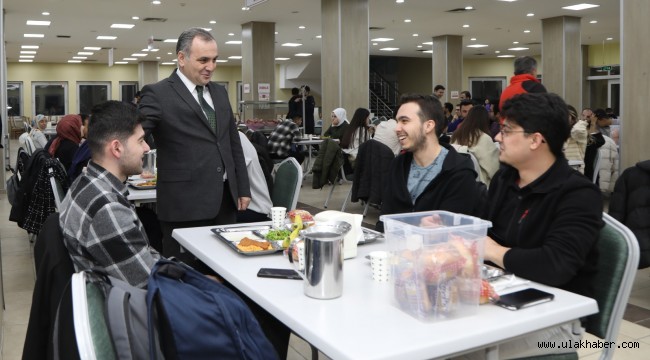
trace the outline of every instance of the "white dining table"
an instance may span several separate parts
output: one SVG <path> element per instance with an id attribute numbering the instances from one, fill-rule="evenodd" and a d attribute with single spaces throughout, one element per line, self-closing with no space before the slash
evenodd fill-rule
<path id="1" fill-rule="evenodd" d="M 129 192 L 127 199 L 132 202 L 138 205 L 146 203 L 155 203 L 157 200 L 156 189 L 136 189 L 129 186 L 128 190 Z"/>
<path id="2" fill-rule="evenodd" d="M 484 349 L 488 358 L 498 358 L 498 344 L 532 332 L 568 322 L 598 312 L 597 303 L 592 299 L 559 289 L 534 283 L 525 285 L 553 293 L 556 297 L 553 301 L 513 312 L 491 304 L 479 306 L 477 314 L 455 319 L 435 322 L 422 322 L 397 308 L 392 299 L 391 284 L 374 282 L 366 255 L 373 250 L 387 250 L 383 239 L 358 247 L 358 257 L 344 261 L 344 283 L 343 294 L 340 298 L 329 300 L 318 300 L 304 296 L 302 280 L 293 280 L 260 278 L 255 276 L 260 268 L 292 268 L 287 258 L 282 253 L 260 256 L 247 256 L 238 254 L 210 231 L 211 227 L 175 229 L 172 235 L 183 246 L 234 286 L 289 327 L 295 333 L 333 359 L 421 359 L 444 358 Z"/>

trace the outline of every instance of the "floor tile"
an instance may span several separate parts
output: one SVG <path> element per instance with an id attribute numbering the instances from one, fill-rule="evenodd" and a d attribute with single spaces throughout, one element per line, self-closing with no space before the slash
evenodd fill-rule
<path id="1" fill-rule="evenodd" d="M 18 292 L 5 292 L 5 303 L 4 324 L 17 325 L 21 324 L 25 325 L 28 323 L 32 300 L 33 291 L 22 291 Z"/>
<path id="2" fill-rule="evenodd" d="M 306 358 L 303 356 L 293 348 L 291 347 L 289 347 L 286 360 L 308 360 L 312 358 Z"/>
<path id="3" fill-rule="evenodd" d="M 20 271 L 3 271 L 3 280 L 4 290 L 5 294 L 12 292 L 33 291 L 35 280 L 34 272 Z"/>
<path id="4" fill-rule="evenodd" d="M 645 337 L 650 336 L 650 328 L 644 327 L 637 324 L 632 323 L 628 321 L 622 321 L 620 327 L 619 334 L 625 336 L 629 337 L 633 339 L 637 339 Z"/>
<path id="5" fill-rule="evenodd" d="M 34 263 L 33 258 L 31 254 L 27 248 L 27 251 L 16 253 L 5 253 L 3 250 L 3 256 L 2 263 L 3 271 L 33 271 Z"/>
<path id="6" fill-rule="evenodd" d="M 13 325 L 5 324 L 3 327 L 3 339 L 2 360 L 20 360 L 22 356 L 23 347 L 27 329 L 27 325 Z"/>
<path id="7" fill-rule="evenodd" d="M 578 354 L 580 359 L 591 354 L 597 354 L 601 353 L 597 350 L 599 349 L 593 349 L 582 348 L 578 349 Z M 583 336 L 583 340 L 590 341 L 590 342 L 599 340 L 599 338 L 589 333 L 585 333 Z"/>
<path id="8" fill-rule="evenodd" d="M 2 254 L 5 255 L 24 252 L 30 253 L 30 244 L 27 237 L 5 237 L 3 236 L 0 240 L 0 244 L 2 247 Z"/>
<path id="9" fill-rule="evenodd" d="M 628 302 L 637 306 L 645 308 L 650 309 L 650 287 L 637 288 L 633 287 Z"/>
<path id="10" fill-rule="evenodd" d="M 623 318 L 628 321 L 632 322 L 637 323 L 643 320 L 650 320 L 650 310 L 642 307 L 637 306 L 632 304 L 628 304 L 625 311 Z M 650 326 L 643 325 L 639 323 L 639 325 L 648 327 Z"/>

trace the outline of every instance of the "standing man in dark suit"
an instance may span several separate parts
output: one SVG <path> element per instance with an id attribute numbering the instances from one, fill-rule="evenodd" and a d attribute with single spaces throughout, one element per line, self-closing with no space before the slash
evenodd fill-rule
<path id="1" fill-rule="evenodd" d="M 217 225 L 235 223 L 237 210 L 245 211 L 251 200 L 251 196 L 245 160 L 228 96 L 224 88 L 210 81 L 215 68 L 218 55 L 217 42 L 210 33 L 200 28 L 191 28 L 181 33 L 176 46 L 178 67 L 169 77 L 155 84 L 148 85 L 142 88 L 139 109 L 148 119 L 141 124 L 147 133 L 152 133 L 157 147 L 157 209 L 163 233 L 163 253 L 165 257 L 175 256 L 185 260 L 180 253 L 180 245 L 170 236 L 174 228 Z"/>

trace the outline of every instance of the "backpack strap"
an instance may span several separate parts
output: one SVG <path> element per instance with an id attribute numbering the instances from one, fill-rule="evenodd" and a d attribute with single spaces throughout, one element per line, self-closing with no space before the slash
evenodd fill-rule
<path id="1" fill-rule="evenodd" d="M 112 287 L 108 293 L 106 306 L 107 308 L 109 326 L 115 348 L 121 359 L 132 360 L 133 358 L 131 351 L 132 346 L 130 339 L 131 332 L 128 324 L 130 323 L 129 294 L 121 288 L 116 287 Z"/>

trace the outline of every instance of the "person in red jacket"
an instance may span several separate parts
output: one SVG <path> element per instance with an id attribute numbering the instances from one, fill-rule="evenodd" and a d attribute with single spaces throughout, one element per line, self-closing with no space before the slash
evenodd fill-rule
<path id="1" fill-rule="evenodd" d="M 499 108 L 503 108 L 504 102 L 515 95 L 525 93 L 546 93 L 547 91 L 537 78 L 537 61 L 532 57 L 528 56 L 524 56 L 516 59 L 514 63 L 514 75 L 510 80 L 510 85 L 502 92 L 499 104 Z"/>

